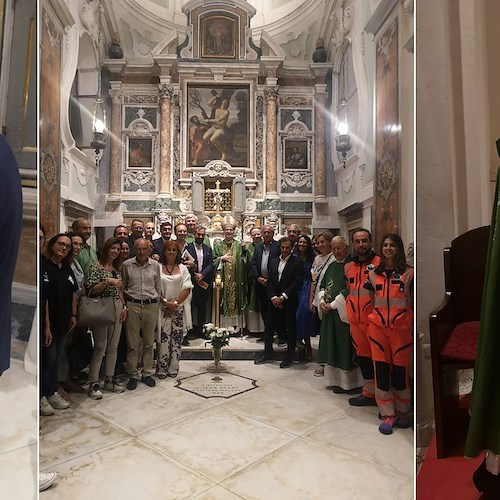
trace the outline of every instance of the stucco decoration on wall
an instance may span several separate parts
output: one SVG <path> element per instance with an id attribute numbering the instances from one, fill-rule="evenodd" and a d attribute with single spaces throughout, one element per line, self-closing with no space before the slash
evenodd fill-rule
<path id="1" fill-rule="evenodd" d="M 67 162 L 73 166 L 78 182 L 81 186 L 86 186 L 89 182 L 89 176 L 85 167 L 78 165 L 73 161 Z"/>
<path id="2" fill-rule="evenodd" d="M 123 101 L 126 104 L 157 104 L 158 102 L 158 95 L 156 94 L 153 94 L 149 95 L 125 95 Z"/>
<path id="3" fill-rule="evenodd" d="M 132 32 L 133 47 L 133 51 L 140 56 L 144 56 L 149 55 L 158 42 L 153 39 L 153 35 L 150 31 L 146 30 L 142 33 L 135 29 L 133 29 Z"/>
<path id="4" fill-rule="evenodd" d="M 281 234 L 281 216 L 274 212 L 264 217 L 266 225 L 270 225 L 274 228 L 275 234 Z"/>
<path id="5" fill-rule="evenodd" d="M 408 16 L 412 16 L 414 11 L 414 0 L 400 0 L 403 6 L 403 9 Z"/>
<path id="6" fill-rule="evenodd" d="M 340 181 L 341 186 L 344 193 L 349 193 L 351 190 L 354 184 L 354 178 L 355 170 L 351 170 L 350 172 L 346 170 L 346 172 Z"/>
<path id="7" fill-rule="evenodd" d="M 88 1 L 78 2 L 79 6 L 79 15 L 80 21 L 82 25 L 89 33 L 93 39 L 94 43 L 99 44 L 99 21 L 100 12 L 99 8 L 100 8 L 98 0 L 86 0 Z"/>
<path id="8" fill-rule="evenodd" d="M 59 32 L 57 32 L 55 28 L 46 11 L 44 11 L 44 13 L 43 17 L 47 35 L 48 35 L 51 47 L 59 46 L 61 42 L 61 36 Z"/>
<path id="9" fill-rule="evenodd" d="M 283 49 L 287 55 L 287 59 L 300 60 L 305 60 L 307 55 L 307 49 L 308 39 L 310 34 L 312 30 L 311 26 L 305 30 L 297 35 L 295 32 L 290 32 L 286 34 L 287 41 L 280 44 Z"/>
<path id="10" fill-rule="evenodd" d="M 343 14 L 341 6 L 334 11 L 331 17 L 333 21 L 333 33 L 331 37 L 330 42 L 334 50 L 335 55 L 342 50 L 342 47 L 344 42 L 344 38 L 349 36 L 353 26 L 354 18 L 354 7 L 347 1 L 344 6 L 344 12 Z M 344 21 L 342 23 L 342 16 L 344 13 Z M 331 60 L 335 59 L 331 55 Z"/>
<path id="11" fill-rule="evenodd" d="M 245 212 L 249 213 L 253 213 L 256 211 L 257 207 L 256 201 L 252 198 L 247 198 L 245 202 Z"/>
<path id="12" fill-rule="evenodd" d="M 304 96 L 299 96 L 279 95 L 279 105 L 282 106 L 298 107 L 303 106 L 312 106 L 312 97 Z"/>
<path id="13" fill-rule="evenodd" d="M 43 151 L 41 157 L 41 172 L 47 188 L 49 192 L 56 186 L 57 182 L 57 173 L 58 169 L 57 162 L 55 156 L 50 149 L 49 150 Z"/>
<path id="14" fill-rule="evenodd" d="M 187 28 L 186 36 L 183 42 L 179 47 L 180 51 L 179 52 L 180 58 L 185 59 L 193 59 L 193 30 L 191 26 Z"/>

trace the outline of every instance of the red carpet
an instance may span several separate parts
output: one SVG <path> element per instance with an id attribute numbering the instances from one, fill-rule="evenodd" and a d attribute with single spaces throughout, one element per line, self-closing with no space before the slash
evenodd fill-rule
<path id="1" fill-rule="evenodd" d="M 467 459 L 457 456 L 441 459 L 436 459 L 436 440 L 434 436 L 428 449 L 416 481 L 417 500 L 478 500 L 480 496 L 473 483 L 472 478 L 473 473 L 481 463 L 484 457 L 482 456 L 472 459 Z"/>

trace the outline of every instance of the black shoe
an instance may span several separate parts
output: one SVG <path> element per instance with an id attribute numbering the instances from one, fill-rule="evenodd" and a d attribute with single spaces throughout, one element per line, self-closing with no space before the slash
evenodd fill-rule
<path id="1" fill-rule="evenodd" d="M 278 338 L 277 343 L 278 346 L 286 346 L 287 344 L 287 339 L 285 338 Z"/>
<path id="2" fill-rule="evenodd" d="M 261 336 L 257 338 L 256 341 L 257 342 L 265 342 L 265 337 L 263 336 Z"/>
<path id="3" fill-rule="evenodd" d="M 265 354 L 254 360 L 254 364 L 257 365 L 268 363 L 272 363 L 273 361 L 273 357 Z"/>
<path id="4" fill-rule="evenodd" d="M 282 369 L 291 367 L 293 364 L 293 360 L 290 358 L 285 358 L 280 364 L 280 368 L 282 368 Z"/>
<path id="5" fill-rule="evenodd" d="M 362 394 L 356 397 L 352 398 L 351 397 L 348 401 L 351 406 L 361 407 L 364 406 L 377 406 L 377 404 L 375 400 L 375 398 L 371 398 L 367 397 Z"/>
<path id="6" fill-rule="evenodd" d="M 135 390 L 138 382 L 136 378 L 130 378 L 127 384 L 127 389 L 130 390 Z"/>
<path id="7" fill-rule="evenodd" d="M 346 390 L 342 388 L 339 386 L 334 385 L 332 389 L 334 394 L 349 394 L 349 395 L 353 394 L 357 394 L 361 392 L 362 390 L 362 388 L 361 387 L 357 388 L 349 389 L 351 390 Z"/>
<path id="8" fill-rule="evenodd" d="M 143 375 L 141 381 L 146 385 L 149 387 L 154 387 L 156 384 L 155 380 L 150 376 L 148 375 L 144 376 Z"/>
<path id="9" fill-rule="evenodd" d="M 183 341 L 182 339 L 182 346 L 190 346 L 190 343 L 187 337 L 184 337 Z"/>

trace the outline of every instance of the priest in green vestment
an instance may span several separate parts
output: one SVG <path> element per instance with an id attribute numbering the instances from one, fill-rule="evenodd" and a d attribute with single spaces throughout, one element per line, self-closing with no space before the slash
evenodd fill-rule
<path id="1" fill-rule="evenodd" d="M 474 482 L 479 491 L 483 492 L 483 498 L 500 498 L 500 365 L 500 316 L 497 311 L 500 304 L 500 199 L 499 193 L 500 187 L 500 168 L 497 172 L 496 188 L 490 232 L 488 252 L 485 274 L 480 322 L 480 330 L 474 372 L 474 377 L 471 406 L 471 416 L 467 438 L 465 452 L 465 457 L 475 457 L 486 450 L 486 455 L 485 459 L 478 470 L 474 473 Z"/>
<path id="2" fill-rule="evenodd" d="M 325 366 L 325 375 L 327 386 L 333 386 L 333 393 L 350 393 L 362 386 L 362 380 L 360 370 L 354 362 L 355 352 L 351 338 L 349 325 L 345 313 L 345 298 L 347 294 L 346 283 L 344 273 L 344 264 L 350 260 L 348 253 L 348 244 L 342 236 L 335 236 L 331 242 L 331 247 L 335 260 L 329 264 L 320 284 L 319 301 L 319 313 L 321 318 L 320 339 L 317 359 L 317 363 Z"/>
<path id="3" fill-rule="evenodd" d="M 246 262 L 247 256 L 246 244 L 243 242 L 239 242 L 234 238 L 235 228 L 235 224 L 231 217 L 225 217 L 222 225 L 224 233 L 224 239 L 214 244 L 213 255 L 215 269 L 220 272 L 223 283 L 221 306 L 221 326 L 226 327 L 236 327 L 240 329 L 244 328 L 244 313 L 247 306 L 248 294 L 248 279 Z"/>

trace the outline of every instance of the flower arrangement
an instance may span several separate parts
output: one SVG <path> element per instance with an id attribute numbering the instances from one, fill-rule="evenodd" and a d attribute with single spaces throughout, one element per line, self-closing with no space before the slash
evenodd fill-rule
<path id="1" fill-rule="evenodd" d="M 210 342 L 213 350 L 221 350 L 225 346 L 229 345 L 229 339 L 231 332 L 232 328 L 227 328 L 217 327 L 212 323 L 208 323 L 203 326 L 203 332 L 210 338 Z"/>

